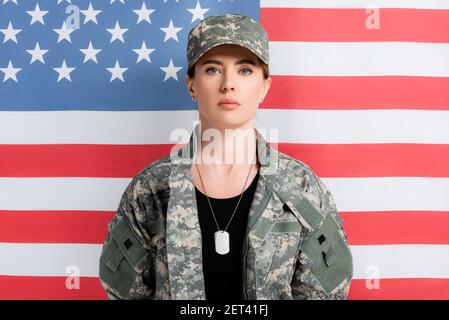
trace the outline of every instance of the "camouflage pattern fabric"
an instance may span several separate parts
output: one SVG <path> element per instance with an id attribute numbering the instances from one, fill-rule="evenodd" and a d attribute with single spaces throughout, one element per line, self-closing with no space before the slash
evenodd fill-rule
<path id="1" fill-rule="evenodd" d="M 330 192 L 307 165 L 272 148 L 257 131 L 257 153 L 260 164 L 259 178 L 248 218 L 242 258 L 243 268 L 242 299 L 257 300 L 274 299 L 346 299 L 353 273 L 353 261 L 341 220 Z M 108 234 L 104 243 L 100 259 L 100 280 L 110 299 L 178 299 L 189 300 L 206 299 L 201 256 L 202 244 L 193 180 L 190 172 L 198 126 L 192 134 L 190 142 L 181 149 L 149 165 L 135 176 L 125 190 L 116 214 L 108 226 Z"/>
<path id="2" fill-rule="evenodd" d="M 265 64 L 269 65 L 269 40 L 266 32 L 258 22 L 246 16 L 235 14 L 226 14 L 219 16 L 210 16 L 203 20 L 191 30 L 188 36 L 187 55 L 188 67 L 194 65 L 203 54 L 212 48 L 224 44 L 235 44 L 246 48 L 252 52 L 262 60 Z"/>

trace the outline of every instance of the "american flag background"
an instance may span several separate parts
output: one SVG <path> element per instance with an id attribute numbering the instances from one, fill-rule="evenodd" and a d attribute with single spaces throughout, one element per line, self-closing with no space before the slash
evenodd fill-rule
<path id="1" fill-rule="evenodd" d="M 169 134 L 178 127 L 192 131 L 198 112 L 185 87 L 187 33 L 204 17 L 227 13 L 240 13 L 260 21 L 269 34 L 272 86 L 257 115 L 256 128 L 279 129 L 279 149 L 309 165 L 331 190 L 344 223 L 354 258 L 354 276 L 348 299 L 449 299 L 449 0 L 256 0 L 0 0 L 0 299 L 107 299 L 98 279 L 98 261 L 107 227 L 131 178 L 152 161 L 168 154 L 174 143 Z"/>

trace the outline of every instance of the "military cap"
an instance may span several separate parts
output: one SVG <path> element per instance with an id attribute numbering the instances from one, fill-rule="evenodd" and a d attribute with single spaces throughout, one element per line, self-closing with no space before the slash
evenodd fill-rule
<path id="1" fill-rule="evenodd" d="M 188 36 L 187 55 L 188 67 L 194 65 L 203 54 L 214 47 L 224 44 L 233 44 L 241 46 L 248 49 L 261 59 L 264 63 L 268 65 L 269 59 L 269 44 L 267 32 L 258 22 L 249 17 L 238 14 L 226 14 L 218 16 L 210 16 L 204 19 L 200 22 L 190 31 Z"/>

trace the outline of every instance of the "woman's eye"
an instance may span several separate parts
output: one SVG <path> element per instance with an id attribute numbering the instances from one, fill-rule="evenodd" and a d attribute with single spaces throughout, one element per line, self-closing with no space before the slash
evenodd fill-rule
<path id="1" fill-rule="evenodd" d="M 215 70 L 219 71 L 214 67 L 210 67 L 206 69 L 206 73 L 213 74 L 208 71 L 210 70 Z"/>
<path id="2" fill-rule="evenodd" d="M 252 71 L 252 70 L 248 68 L 245 68 L 240 71 L 242 71 L 246 70 L 247 71 L 249 72 L 245 74 L 248 75 L 253 72 Z"/>

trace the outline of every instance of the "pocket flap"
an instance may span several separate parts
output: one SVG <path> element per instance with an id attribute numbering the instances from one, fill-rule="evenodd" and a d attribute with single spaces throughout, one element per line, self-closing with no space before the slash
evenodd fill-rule
<path id="1" fill-rule="evenodd" d="M 115 225 L 111 232 L 112 237 L 115 239 L 120 249 L 120 250 L 131 265 L 134 269 L 142 260 L 145 259 L 148 253 L 144 247 L 142 246 L 133 233 L 130 227 L 124 218 Z"/>
<path id="2" fill-rule="evenodd" d="M 312 273 L 320 283 L 326 292 L 330 292 L 346 279 L 351 279 L 353 270 L 352 257 L 349 247 L 339 233 L 340 228 L 334 219 L 329 214 L 323 223 L 300 247 L 303 252 L 312 263 L 311 270 Z"/>
<path id="3" fill-rule="evenodd" d="M 280 233 L 291 232 L 295 233 L 299 233 L 301 229 L 300 228 L 299 222 L 296 220 L 292 221 L 282 221 L 275 223 L 273 227 L 270 232 Z"/>
<path id="4" fill-rule="evenodd" d="M 261 220 L 258 225 L 253 234 L 258 237 L 262 241 L 269 232 L 274 233 L 284 233 L 288 232 L 299 233 L 301 229 L 299 222 L 297 220 L 287 221 L 279 221 L 275 223 L 270 222 L 266 220 Z"/>

